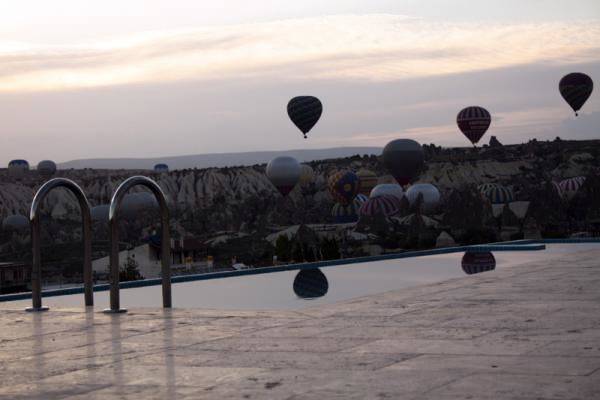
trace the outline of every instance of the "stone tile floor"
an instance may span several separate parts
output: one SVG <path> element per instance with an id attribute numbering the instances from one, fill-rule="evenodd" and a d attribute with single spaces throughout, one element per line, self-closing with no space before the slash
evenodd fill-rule
<path id="1" fill-rule="evenodd" d="M 66 309 L 34 314 L 12 309 L 9 303 L 0 305 L 0 399 L 205 399 L 389 399 L 600 399 L 600 249 L 512 267 L 489 273 L 356 299 L 331 305 L 284 312 L 136 309 L 122 315 L 106 315 L 99 312 Z"/>

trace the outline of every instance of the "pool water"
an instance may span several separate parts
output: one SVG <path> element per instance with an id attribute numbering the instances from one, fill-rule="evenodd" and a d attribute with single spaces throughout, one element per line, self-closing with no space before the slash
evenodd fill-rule
<path id="1" fill-rule="evenodd" d="M 454 278 L 470 279 L 461 264 L 464 253 L 445 254 L 324 267 L 317 270 L 296 270 L 177 283 L 172 284 L 173 306 L 177 308 L 194 308 L 251 310 L 297 309 L 324 304 L 328 304 L 363 296 L 425 284 L 435 283 Z M 500 269 L 537 260 L 551 259 L 564 254 L 600 248 L 597 243 L 577 244 L 548 244 L 546 250 L 536 251 L 499 251 L 494 253 L 496 268 L 482 273 L 492 276 Z M 125 308 L 162 307 L 161 289 L 159 285 L 121 290 L 121 306 Z M 43 302 L 48 307 L 83 308 L 83 294 L 44 297 Z M 109 291 L 94 293 L 95 308 L 100 310 L 109 306 Z M 0 303 L 0 308 L 13 308 L 30 306 L 30 299 Z"/>

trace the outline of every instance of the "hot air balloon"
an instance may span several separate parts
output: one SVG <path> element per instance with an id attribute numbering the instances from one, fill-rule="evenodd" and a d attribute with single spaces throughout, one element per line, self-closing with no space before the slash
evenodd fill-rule
<path id="1" fill-rule="evenodd" d="M 396 197 L 400 201 L 404 197 L 404 192 L 401 186 L 392 182 L 391 184 L 382 184 L 376 185 L 370 193 L 370 197 L 373 198 L 383 195 L 390 195 Z"/>
<path id="2" fill-rule="evenodd" d="M 387 195 L 383 195 L 373 198 L 371 198 L 361 206 L 358 213 L 362 216 L 367 216 L 371 217 L 379 214 L 383 214 L 384 216 L 389 217 L 396 215 L 400 209 L 400 202 L 395 196 Z"/>
<path id="3" fill-rule="evenodd" d="M 19 159 L 9 161 L 8 169 L 9 175 L 17 179 L 22 179 L 29 169 L 29 163 L 25 160 Z"/>
<path id="4" fill-rule="evenodd" d="M 293 98 L 288 102 L 287 109 L 288 114 L 293 123 L 300 129 L 303 134 L 305 139 L 307 138 L 307 134 L 314 126 L 318 121 L 322 113 L 323 108 L 320 100 L 313 96 L 298 96 Z"/>
<path id="5" fill-rule="evenodd" d="M 161 163 L 157 163 L 159 164 L 154 165 L 153 169 L 155 173 L 167 173 L 169 172 L 169 168 L 167 164 Z"/>
<path id="6" fill-rule="evenodd" d="M 416 178 L 423 168 L 424 162 L 424 154 L 422 146 L 416 141 L 409 139 L 397 139 L 388 143 L 383 150 L 383 162 L 385 166 L 400 185 L 402 186 L 406 185 Z"/>
<path id="7" fill-rule="evenodd" d="M 421 194 L 423 198 L 423 211 L 429 212 L 435 209 L 439 203 L 440 199 L 440 192 L 434 185 L 426 183 L 421 184 L 417 184 L 410 186 L 406 192 L 407 199 L 411 205 L 415 203 Z"/>
<path id="8" fill-rule="evenodd" d="M 329 191 L 335 201 L 343 205 L 350 204 L 358 193 L 359 185 L 359 178 L 354 172 L 347 170 L 343 170 L 335 173 L 329 178 Z"/>
<path id="9" fill-rule="evenodd" d="M 481 194 L 485 194 L 485 192 L 489 189 L 502 186 L 496 183 L 485 183 L 478 186 L 478 189 Z"/>
<path id="10" fill-rule="evenodd" d="M 269 162 L 266 168 L 266 175 L 271 182 L 283 196 L 286 196 L 295 186 L 299 181 L 301 174 L 301 166 L 295 158 L 287 156 L 281 156 L 275 158 Z"/>
<path id="11" fill-rule="evenodd" d="M 506 187 L 499 185 L 490 187 L 481 193 L 493 204 L 503 204 L 508 203 L 513 201 L 513 195 L 512 190 Z"/>
<path id="12" fill-rule="evenodd" d="M 4 230 L 22 233 L 27 232 L 30 226 L 28 218 L 20 214 L 14 214 L 6 217 L 3 221 L 2 226 Z"/>
<path id="13" fill-rule="evenodd" d="M 578 112 L 590 96 L 593 90 L 593 81 L 589 76 L 583 73 L 570 73 L 562 78 L 559 83 L 559 90 L 561 95 L 574 111 L 577 117 Z"/>
<path id="14" fill-rule="evenodd" d="M 107 223 L 108 222 L 109 212 L 110 207 L 107 203 L 103 205 L 99 205 L 91 208 L 90 211 L 92 220 L 94 221 Z"/>
<path id="15" fill-rule="evenodd" d="M 294 280 L 293 285 L 293 292 L 299 297 L 305 299 L 312 299 L 324 296 L 328 291 L 328 282 L 326 277 L 320 270 L 315 268 L 316 269 L 304 269 L 299 271 Z"/>
<path id="16" fill-rule="evenodd" d="M 456 121 L 459 128 L 462 132 L 469 140 L 474 145 L 478 142 L 488 129 L 491 123 L 491 117 L 489 112 L 484 108 L 477 106 L 471 106 L 465 108 L 458 113 Z"/>
<path id="17" fill-rule="evenodd" d="M 43 177 L 47 178 L 50 177 L 56 173 L 57 167 L 55 163 L 53 161 L 49 160 L 43 160 L 38 163 L 37 168 L 38 173 Z"/>
<path id="18" fill-rule="evenodd" d="M 314 182 L 315 178 L 315 174 L 313 168 L 306 164 L 302 164 L 301 167 L 301 172 L 299 182 L 301 186 L 307 186 Z"/>
<path id="19" fill-rule="evenodd" d="M 585 177 L 579 176 L 580 177 L 575 177 L 562 180 L 559 184 L 560 190 L 560 194 L 561 192 L 563 198 L 569 201 L 573 198 L 585 181 Z"/>
<path id="20" fill-rule="evenodd" d="M 127 194 L 124 196 L 121 204 L 120 211 L 125 218 L 132 219 L 136 217 L 139 213 L 152 211 L 153 210 L 158 210 L 158 202 L 153 194 L 149 192 L 136 192 Z"/>
<path id="21" fill-rule="evenodd" d="M 491 252 L 466 252 L 463 256 L 461 262 L 461 266 L 464 272 L 469 275 L 494 270 L 496 266 L 496 262 L 495 258 Z"/>
<path id="22" fill-rule="evenodd" d="M 335 223 L 340 224 L 356 222 L 358 218 L 357 210 L 354 204 L 343 205 L 339 203 L 335 203 L 332 208 L 331 214 Z"/>
<path id="23" fill-rule="evenodd" d="M 360 180 L 359 189 L 359 193 L 368 196 L 370 195 L 372 189 L 377 185 L 378 179 L 377 175 L 373 171 L 363 168 L 357 172 L 357 176 L 358 176 Z"/>

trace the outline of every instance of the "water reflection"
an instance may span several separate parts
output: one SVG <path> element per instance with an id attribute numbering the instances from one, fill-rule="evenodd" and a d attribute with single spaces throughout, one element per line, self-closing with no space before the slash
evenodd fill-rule
<path id="1" fill-rule="evenodd" d="M 293 286 L 294 293 L 299 297 L 305 299 L 312 299 L 324 296 L 328 291 L 329 285 L 326 277 L 320 269 L 306 269 L 304 270 L 300 270 L 294 279 Z"/>
<path id="2" fill-rule="evenodd" d="M 490 252 L 466 252 L 462 258 L 461 265 L 464 272 L 469 275 L 494 270 L 496 266 L 496 261 L 494 255 Z"/>

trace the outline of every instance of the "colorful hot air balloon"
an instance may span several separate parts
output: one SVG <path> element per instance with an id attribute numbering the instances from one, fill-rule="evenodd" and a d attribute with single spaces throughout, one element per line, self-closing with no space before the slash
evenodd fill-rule
<path id="1" fill-rule="evenodd" d="M 415 203 L 421 194 L 423 198 L 423 211 L 429 212 L 435 209 L 439 203 L 440 199 L 440 193 L 438 189 L 432 184 L 425 183 L 423 184 L 417 184 L 410 186 L 406 192 L 406 196 L 408 200 L 411 205 Z"/>
<path id="2" fill-rule="evenodd" d="M 593 90 L 593 81 L 589 76 L 583 73 L 570 73 L 562 78 L 559 83 L 559 90 L 561 95 L 574 111 L 577 117 L 578 112 L 590 96 Z"/>
<path id="3" fill-rule="evenodd" d="M 478 106 L 471 106 L 465 108 L 458 113 L 456 120 L 459 128 L 462 132 L 474 146 L 479 141 L 488 129 L 491 123 L 491 114 L 485 109 Z"/>
<path id="4" fill-rule="evenodd" d="M 313 128 L 320 118 L 323 109 L 321 101 L 317 98 L 313 96 L 298 96 L 293 98 L 288 102 L 287 109 L 288 114 L 293 123 L 300 129 L 304 136 L 304 138 L 307 138 L 306 134 Z"/>
<path id="5" fill-rule="evenodd" d="M 328 282 L 326 276 L 319 269 L 315 268 L 316 269 L 304 269 L 299 271 L 294 280 L 293 285 L 293 292 L 299 297 L 305 299 L 311 299 L 324 296 L 328 291 Z"/>
<path id="6" fill-rule="evenodd" d="M 575 177 L 562 180 L 559 184 L 560 192 L 565 200 L 569 201 L 573 198 L 585 181 L 585 176 L 578 176 L 580 177 Z"/>
<path id="7" fill-rule="evenodd" d="M 397 139 L 390 142 L 384 147 L 382 155 L 383 157 L 383 162 L 385 166 L 400 185 L 402 186 L 406 185 L 416 178 L 423 168 L 424 162 L 424 154 L 422 146 L 416 141 L 409 139 Z"/>
<path id="8" fill-rule="evenodd" d="M 378 179 L 377 175 L 373 171 L 363 168 L 357 172 L 357 176 L 359 177 L 360 181 L 359 189 L 359 193 L 368 196 L 370 195 L 372 189 L 377 185 Z"/>
<path id="9" fill-rule="evenodd" d="M 491 252 L 466 252 L 463 256 L 461 262 L 461 266 L 464 272 L 469 275 L 494 270 L 496 266 L 496 262 L 495 258 Z"/>
<path id="10" fill-rule="evenodd" d="M 56 173 L 57 167 L 55 163 L 53 161 L 49 160 L 43 160 L 38 163 L 37 168 L 38 173 L 43 177 L 47 178 L 50 177 Z"/>
<path id="11" fill-rule="evenodd" d="M 370 193 L 370 197 L 373 198 L 384 195 L 390 195 L 396 197 L 400 201 L 404 196 L 404 192 L 401 186 L 395 183 L 388 184 L 379 184 L 374 187 Z"/>
<path id="12" fill-rule="evenodd" d="M 483 194 L 489 189 L 502 186 L 496 183 L 484 183 L 478 186 L 478 190 Z"/>
<path id="13" fill-rule="evenodd" d="M 354 172 L 347 170 L 343 170 L 335 173 L 329 178 L 329 191 L 335 201 L 343 205 L 350 204 L 358 193 L 359 187 L 359 178 Z"/>
<path id="14" fill-rule="evenodd" d="M 153 169 L 155 173 L 167 173 L 169 172 L 169 168 L 167 164 L 161 163 L 157 163 L 159 164 L 154 165 Z"/>
<path id="15" fill-rule="evenodd" d="M 481 193 L 493 204 L 503 204 L 508 203 L 513 201 L 513 195 L 512 190 L 506 187 L 499 185 L 490 187 Z"/>
<path id="16" fill-rule="evenodd" d="M 357 222 L 358 218 L 357 210 L 354 204 L 343 205 L 339 203 L 335 203 L 332 208 L 331 214 L 335 223 L 341 224 L 348 223 Z"/>
<path id="17" fill-rule="evenodd" d="M 351 204 L 343 205 L 339 203 L 335 203 L 332 209 L 331 213 L 333 218 L 336 223 L 347 223 L 356 222 L 358 219 L 359 211 L 361 207 L 364 203 L 368 201 L 368 197 L 364 195 L 359 193 L 354 199 Z"/>
<path id="18" fill-rule="evenodd" d="M 295 158 L 288 156 L 281 156 L 275 158 L 269 162 L 266 168 L 266 176 L 283 196 L 286 196 L 296 185 L 299 182 L 301 174 L 301 166 Z"/>
<path id="19" fill-rule="evenodd" d="M 384 216 L 389 217 L 396 215 L 400 210 L 400 202 L 395 196 L 387 195 L 383 195 L 373 198 L 371 198 L 361 206 L 358 213 L 362 216 L 369 216 L 371 217 L 379 214 L 383 214 Z"/>
<path id="20" fill-rule="evenodd" d="M 301 167 L 301 173 L 300 177 L 299 182 L 301 186 L 307 186 L 314 182 L 315 178 L 315 174 L 313 168 L 306 164 L 302 164 Z"/>

